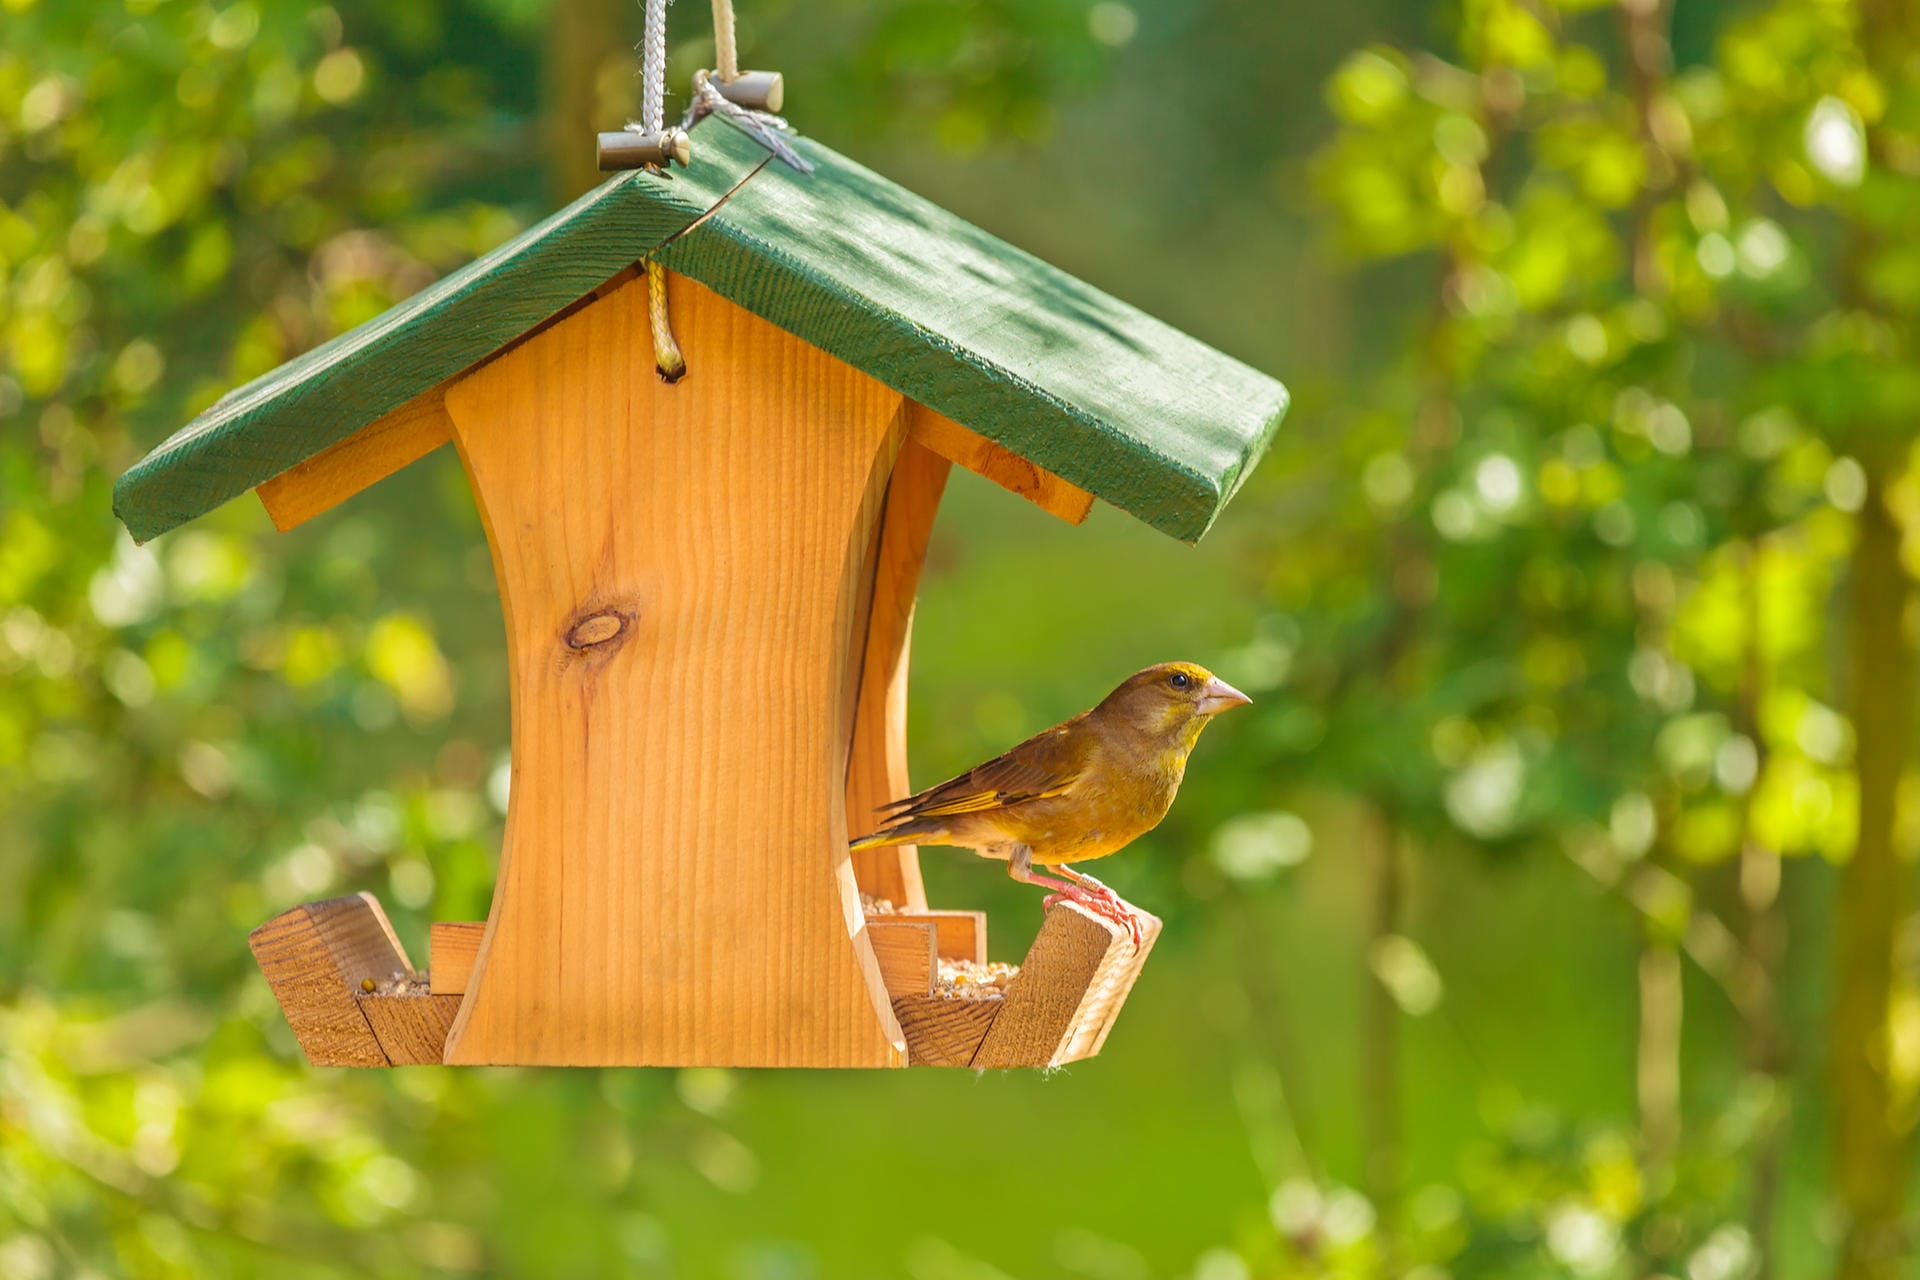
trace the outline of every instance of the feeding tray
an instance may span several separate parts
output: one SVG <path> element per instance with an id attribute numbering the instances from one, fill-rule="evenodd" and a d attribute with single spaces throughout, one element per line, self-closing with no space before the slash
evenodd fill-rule
<path id="1" fill-rule="evenodd" d="M 985 914 L 969 910 L 890 913 L 866 917 L 866 931 L 913 1065 L 970 1067 L 1058 1066 L 1097 1054 L 1161 929 L 1159 919 L 1139 912 L 1143 941 L 1135 948 L 1124 929 L 1070 902 L 1049 908 L 1040 932 L 1010 980 L 966 982 L 964 973 L 985 971 Z M 416 972 L 375 897 L 364 893 L 293 907 L 252 931 L 249 944 L 305 1054 L 313 1065 L 379 1067 L 440 1063 L 484 934 L 484 923 L 434 924 L 431 933 L 429 970 Z M 964 971 L 960 983 L 947 976 L 955 967 Z"/>
<path id="2" fill-rule="evenodd" d="M 1050 910 L 1018 973 L 993 1000 L 944 999 L 923 982 L 930 966 L 985 958 L 979 917 L 928 909 L 913 847 L 848 852 L 848 834 L 873 829 L 881 804 L 905 794 L 908 632 L 927 540 L 951 465 L 963 466 L 1074 524 L 1101 498 L 1185 542 L 1206 532 L 1264 448 L 1287 403 L 1280 384 L 1005 244 L 811 141 L 794 139 L 815 171 L 792 171 L 720 118 L 696 126 L 693 164 L 669 175 L 628 172 L 406 302 L 225 397 L 120 478 L 114 508 L 136 539 L 153 537 L 253 489 L 279 528 L 292 528 L 449 442 L 469 477 L 492 553 L 507 632 L 513 782 L 494 897 L 486 923 L 436 925 L 422 981 L 371 897 L 338 898 L 285 911 L 253 934 L 254 951 L 311 1060 L 336 1064 L 771 1065 L 1051 1065 L 1098 1051 L 1159 927 L 1149 917 L 1143 947 L 1070 904 Z M 654 371 L 644 263 L 661 264 L 687 375 L 669 386 Z M 868 918 L 862 893 L 901 909 Z"/>

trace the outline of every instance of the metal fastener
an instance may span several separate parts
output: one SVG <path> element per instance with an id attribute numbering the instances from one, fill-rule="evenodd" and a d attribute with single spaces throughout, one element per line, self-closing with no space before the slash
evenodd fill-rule
<path id="1" fill-rule="evenodd" d="M 597 135 L 597 166 L 602 171 L 625 170 L 650 166 L 663 167 L 671 162 L 686 166 L 691 160 L 691 139 L 684 130 L 671 128 L 655 133 L 643 133 L 631 131 L 604 132 Z"/>
<path id="2" fill-rule="evenodd" d="M 722 80 L 716 73 L 708 81 L 721 95 L 737 105 L 750 109 L 778 113 L 782 109 L 784 98 L 783 74 L 775 71 L 746 70 L 731 80 Z"/>

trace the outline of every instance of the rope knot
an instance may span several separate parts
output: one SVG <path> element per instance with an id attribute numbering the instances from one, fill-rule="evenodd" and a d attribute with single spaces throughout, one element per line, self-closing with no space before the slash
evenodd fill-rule
<path id="1" fill-rule="evenodd" d="M 701 69 L 693 75 L 693 96 L 681 126 L 685 131 L 710 114 L 718 114 L 737 124 L 778 159 L 799 173 L 811 173 L 814 166 L 794 148 L 785 136 L 791 130 L 786 120 L 772 111 L 750 108 L 728 96 L 711 72 Z M 771 91 L 764 96 L 770 106 L 779 103 L 778 79 L 775 75 Z M 771 73 L 748 72 L 731 83 L 737 83 L 753 76 L 764 76 Z"/>

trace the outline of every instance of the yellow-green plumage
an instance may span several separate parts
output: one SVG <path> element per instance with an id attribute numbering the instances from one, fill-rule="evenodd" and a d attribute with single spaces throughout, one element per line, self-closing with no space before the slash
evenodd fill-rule
<path id="1" fill-rule="evenodd" d="M 1249 700 L 1196 664 L 1171 662 L 1137 672 L 1097 706 L 944 783 L 887 807 L 895 810 L 880 829 L 853 842 L 854 850 L 911 842 L 969 847 L 993 857 L 1014 857 L 1024 847 L 1034 863 L 1056 866 L 1108 856 L 1156 826 L 1171 806 L 1196 740 L 1215 714 Z"/>

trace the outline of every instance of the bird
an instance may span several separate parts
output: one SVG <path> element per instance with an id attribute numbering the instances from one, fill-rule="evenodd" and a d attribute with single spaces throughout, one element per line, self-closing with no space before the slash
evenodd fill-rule
<path id="1" fill-rule="evenodd" d="M 881 806 L 880 828 L 849 842 L 853 852 L 909 843 L 970 848 L 982 856 L 1007 861 L 1010 878 L 1051 890 L 1042 907 L 1068 899 L 1127 929 L 1136 949 L 1142 938 L 1139 920 L 1109 887 L 1069 865 L 1111 855 L 1158 825 L 1170 808 L 1199 735 L 1218 713 L 1252 702 L 1249 697 L 1196 663 L 1172 662 L 1150 666 L 1130 676 L 1096 706 L 1030 738 L 998 756 L 934 787 Z M 1036 872 L 1035 863 L 1058 875 Z"/>

